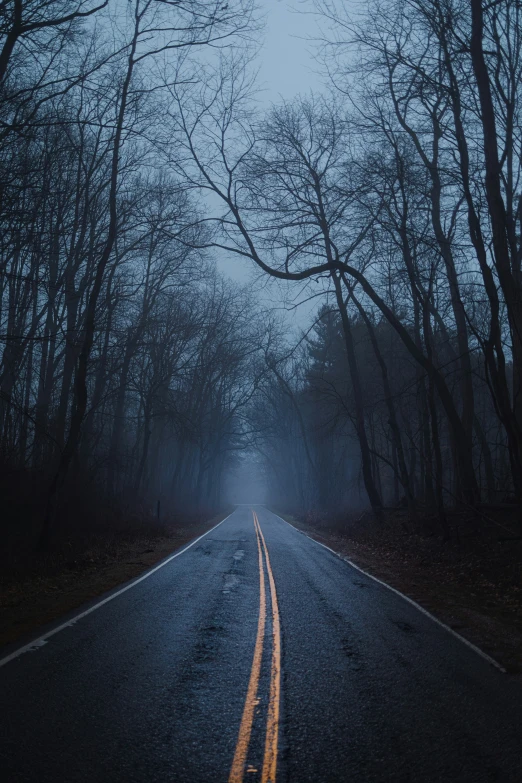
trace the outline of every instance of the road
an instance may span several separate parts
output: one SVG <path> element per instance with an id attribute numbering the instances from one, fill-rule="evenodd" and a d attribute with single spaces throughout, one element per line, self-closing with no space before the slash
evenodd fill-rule
<path id="1" fill-rule="evenodd" d="M 27 652 L 11 658 L 0 667 L 0 780 L 45 783 L 177 782 L 328 783 L 467 781 L 522 782 L 522 688 L 399 596 L 364 575 L 263 508 L 239 507 L 230 517 L 168 563 Z"/>

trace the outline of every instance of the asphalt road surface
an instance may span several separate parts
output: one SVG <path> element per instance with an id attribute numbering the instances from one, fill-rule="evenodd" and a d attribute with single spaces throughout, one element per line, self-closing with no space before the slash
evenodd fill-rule
<path id="1" fill-rule="evenodd" d="M 37 645 L 34 650 L 12 657 L 0 667 L 0 780 L 63 783 L 125 782 L 262 783 L 380 782 L 522 781 L 522 688 L 396 594 L 369 579 L 262 507 L 242 507 L 184 552 L 131 587 Z"/>

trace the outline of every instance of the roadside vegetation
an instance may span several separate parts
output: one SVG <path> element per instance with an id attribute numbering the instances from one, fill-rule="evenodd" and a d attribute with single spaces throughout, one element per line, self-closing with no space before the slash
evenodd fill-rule
<path id="1" fill-rule="evenodd" d="M 316 53 L 326 79 L 322 95 L 304 94 L 264 110 L 258 100 L 252 44 L 260 30 L 250 0 L 207 1 L 6 2 L 0 11 L 0 481 L 6 562 L 40 563 L 71 540 L 77 552 L 103 531 L 108 540 L 136 523 L 152 532 L 183 518 L 213 516 L 224 504 L 223 485 L 239 460 L 253 453 L 273 504 L 309 521 L 335 518 L 337 527 L 370 507 L 367 523 L 378 548 L 397 540 L 420 561 L 446 556 L 465 567 L 468 556 L 490 559 L 498 575 L 489 582 L 506 602 L 519 583 L 522 552 L 522 11 L 518 0 L 373 0 L 351 18 L 345 3 L 327 0 L 312 3 L 321 31 Z M 298 336 L 283 319 L 262 311 L 255 293 L 219 276 L 215 260 L 225 257 L 283 282 L 290 297 L 317 301 L 316 314 Z"/>

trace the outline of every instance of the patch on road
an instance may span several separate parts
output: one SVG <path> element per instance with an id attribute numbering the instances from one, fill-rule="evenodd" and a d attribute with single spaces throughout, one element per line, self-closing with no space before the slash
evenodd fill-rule
<path id="1" fill-rule="evenodd" d="M 407 633 L 415 633 L 416 629 L 410 623 L 403 621 L 396 621 L 392 620 L 392 623 L 398 628 L 403 631 Z"/>

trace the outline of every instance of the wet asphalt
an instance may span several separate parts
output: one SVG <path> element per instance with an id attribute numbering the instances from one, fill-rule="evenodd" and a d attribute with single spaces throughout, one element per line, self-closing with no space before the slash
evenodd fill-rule
<path id="1" fill-rule="evenodd" d="M 0 669 L 0 780 L 5 782 L 58 783 L 97 782 L 226 783 L 233 758 L 251 669 L 259 606 L 258 554 L 251 509 L 240 506 L 227 520 L 174 560 L 87 616 L 51 637 L 47 643 L 10 661 Z M 515 783 L 522 782 L 522 686 L 499 671 L 403 599 L 357 571 L 262 507 L 256 508 L 268 548 L 278 596 L 282 635 L 282 682 L 277 783 L 355 783 L 399 781 L 421 783 L 457 781 Z M 265 651 L 259 691 L 260 700 L 249 751 L 246 781 L 259 782 L 270 653 Z"/>

